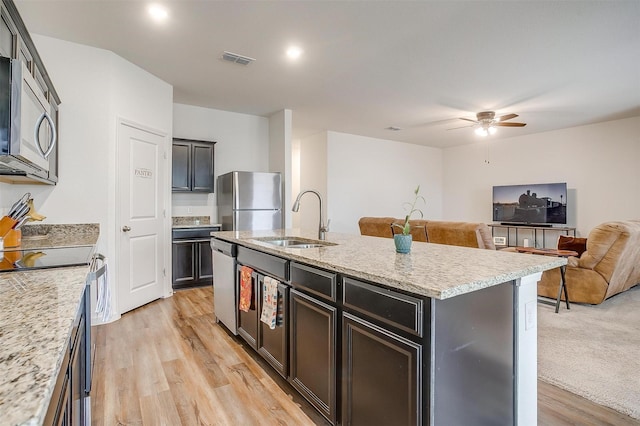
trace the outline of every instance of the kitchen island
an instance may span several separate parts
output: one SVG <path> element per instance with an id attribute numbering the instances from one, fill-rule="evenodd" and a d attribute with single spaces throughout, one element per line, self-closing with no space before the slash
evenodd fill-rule
<path id="1" fill-rule="evenodd" d="M 238 272 L 244 265 L 252 270 L 253 299 L 250 312 L 239 312 L 238 333 L 332 423 L 351 424 L 382 423 L 436 425 L 465 424 L 536 424 L 537 413 L 536 326 L 536 285 L 542 271 L 566 264 L 565 259 L 415 242 L 410 254 L 396 254 L 392 239 L 329 233 L 325 242 L 316 242 L 317 234 L 298 230 L 240 232 L 230 231 L 212 233 L 212 237 L 238 245 Z M 259 322 L 265 277 L 278 279 L 282 321 L 273 330 Z M 286 247 L 282 241 L 293 239 L 309 239 L 310 248 Z"/>
<path id="2" fill-rule="evenodd" d="M 51 405 L 66 373 L 67 364 L 74 362 L 70 348 L 81 347 L 82 335 L 75 333 L 82 328 L 81 321 L 86 301 L 85 289 L 90 265 L 0 273 L 0 423 L 10 425 L 43 425 L 50 409 L 56 410 Z M 26 226 L 27 231 L 20 248 L 32 250 L 63 247 L 95 246 L 99 233 L 98 225 L 44 225 Z M 10 259 L 10 251 L 0 252 L 5 259 Z M 77 334 L 79 341 L 73 341 Z M 78 351 L 78 361 L 82 354 Z"/>

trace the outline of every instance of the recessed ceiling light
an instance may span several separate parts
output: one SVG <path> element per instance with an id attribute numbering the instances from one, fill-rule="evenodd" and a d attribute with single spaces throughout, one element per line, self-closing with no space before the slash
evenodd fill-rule
<path id="1" fill-rule="evenodd" d="M 164 6 L 157 4 L 151 4 L 148 8 L 148 12 L 152 18 L 153 19 L 158 22 L 161 22 L 167 19 L 168 15 L 168 11 Z"/>
<path id="2" fill-rule="evenodd" d="M 286 53 L 289 58 L 295 60 L 299 58 L 302 54 L 303 50 L 296 46 L 292 46 L 287 49 Z"/>

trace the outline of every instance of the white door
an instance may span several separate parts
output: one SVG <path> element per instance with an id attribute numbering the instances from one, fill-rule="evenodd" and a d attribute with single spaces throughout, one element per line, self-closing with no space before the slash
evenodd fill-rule
<path id="1" fill-rule="evenodd" d="M 164 296 L 164 281 L 163 270 L 165 263 L 165 247 L 168 236 L 164 230 L 164 204 L 166 163 L 164 159 L 165 143 L 164 135 L 121 121 L 118 126 L 118 178 L 119 221 L 117 225 L 120 236 L 118 255 L 118 306 L 121 314 Z"/>

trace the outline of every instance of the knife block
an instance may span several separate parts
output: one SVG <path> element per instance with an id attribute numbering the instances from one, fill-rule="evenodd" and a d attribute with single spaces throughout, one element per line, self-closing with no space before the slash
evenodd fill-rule
<path id="1" fill-rule="evenodd" d="M 5 235 L 3 239 L 5 248 L 13 248 L 21 246 L 21 239 L 22 233 L 20 229 L 16 230 L 17 229 L 10 229 Z"/>
<path id="2" fill-rule="evenodd" d="M 6 233 L 10 232 L 17 222 L 15 220 L 8 216 L 4 216 L 0 221 L 0 237 L 4 237 L 8 234 Z"/>

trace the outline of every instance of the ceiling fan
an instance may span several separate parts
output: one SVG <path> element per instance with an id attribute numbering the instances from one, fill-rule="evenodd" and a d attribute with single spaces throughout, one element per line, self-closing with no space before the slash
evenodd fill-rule
<path id="1" fill-rule="evenodd" d="M 519 116 L 516 114 L 508 114 L 495 118 L 495 111 L 484 111 L 476 114 L 477 120 L 473 120 L 468 118 L 464 118 L 460 117 L 461 120 L 472 122 L 474 124 L 467 126 L 459 127 L 457 128 L 470 127 L 475 127 L 475 133 L 481 136 L 486 136 L 490 134 L 494 134 L 497 130 L 496 127 L 525 127 L 527 123 L 505 122 Z"/>

